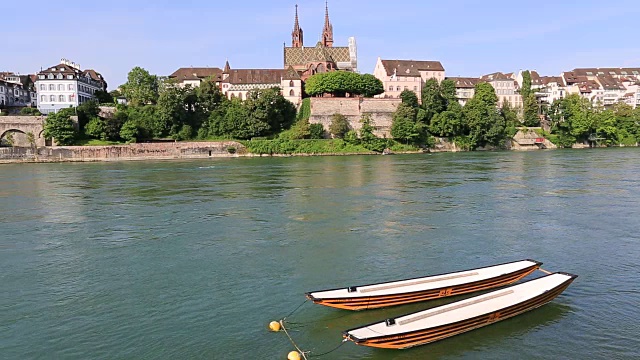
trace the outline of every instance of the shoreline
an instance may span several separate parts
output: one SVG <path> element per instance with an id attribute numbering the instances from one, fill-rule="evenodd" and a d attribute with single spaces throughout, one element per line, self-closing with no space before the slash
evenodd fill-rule
<path id="1" fill-rule="evenodd" d="M 63 146 L 34 148 L 16 147 L 0 148 L 0 164 L 41 163 L 103 162 L 138 161 L 144 161 L 161 160 L 159 161 L 234 158 L 255 158 L 337 156 L 347 156 L 402 155 L 436 153 L 472 152 L 456 148 L 440 149 L 430 149 L 426 151 L 402 151 L 385 154 L 373 152 L 317 153 L 265 154 L 250 153 L 242 143 L 234 141 L 222 141 L 220 142 L 186 142 L 164 143 L 151 143 L 99 146 Z M 510 148 L 512 149 L 481 149 L 475 151 L 512 151 L 525 152 L 556 149 Z M 575 147 L 577 149 L 586 147 Z"/>

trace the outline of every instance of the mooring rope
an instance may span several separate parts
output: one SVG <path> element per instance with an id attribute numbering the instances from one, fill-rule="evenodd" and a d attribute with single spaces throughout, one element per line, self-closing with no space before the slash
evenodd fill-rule
<path id="1" fill-rule="evenodd" d="M 291 316 L 292 315 L 304 305 L 309 299 L 307 299 L 302 303 L 290 313 L 283 318 L 283 320 Z"/>
<path id="2" fill-rule="evenodd" d="M 552 272 L 545 270 L 541 268 L 538 268 L 538 270 L 546 274 L 553 274 Z"/>
<path id="3" fill-rule="evenodd" d="M 307 353 L 303 352 L 295 342 L 288 332 L 284 324 L 284 322 L 282 319 L 280 322 L 282 329 L 285 333 L 289 339 L 292 344 L 296 349 L 302 356 L 305 360 L 308 360 L 305 354 Z"/>
<path id="4" fill-rule="evenodd" d="M 315 358 L 325 356 L 332 353 L 336 351 L 345 344 L 348 340 L 346 337 L 337 347 L 327 352 L 321 354 L 315 355 L 314 356 L 311 352 L 310 358 Z"/>

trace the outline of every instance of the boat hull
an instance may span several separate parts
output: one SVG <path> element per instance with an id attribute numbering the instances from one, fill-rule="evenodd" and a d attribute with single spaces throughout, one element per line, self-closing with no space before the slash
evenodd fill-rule
<path id="1" fill-rule="evenodd" d="M 448 297 L 486 290 L 509 285 L 518 281 L 537 270 L 542 265 L 537 261 L 530 266 L 517 271 L 478 281 L 453 286 L 443 287 L 421 291 L 403 293 L 399 294 L 363 297 L 339 298 L 323 298 L 319 299 L 314 297 L 309 293 L 306 294 L 307 298 L 317 304 L 340 309 L 357 311 L 361 310 L 382 308 Z"/>
<path id="2" fill-rule="evenodd" d="M 362 339 L 357 338 L 349 334 L 349 330 L 343 333 L 344 338 L 354 342 L 358 345 L 377 348 L 394 349 L 404 349 L 427 344 L 447 338 L 492 324 L 499 321 L 505 320 L 537 308 L 546 304 L 554 299 L 559 295 L 572 283 L 576 276 L 571 275 L 571 278 L 556 287 L 537 296 L 523 302 L 512 305 L 496 311 L 453 323 L 448 324 L 416 331 L 372 338 Z"/>

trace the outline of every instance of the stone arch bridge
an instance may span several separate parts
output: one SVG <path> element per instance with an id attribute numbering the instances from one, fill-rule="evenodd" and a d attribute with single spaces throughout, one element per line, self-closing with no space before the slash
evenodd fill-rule
<path id="1" fill-rule="evenodd" d="M 34 145 L 39 147 L 46 145 L 44 136 L 43 135 L 45 117 L 39 116 L 0 116 L 0 145 L 5 146 L 21 146 L 28 147 Z M 32 133 L 35 144 L 31 144 L 28 133 Z"/>

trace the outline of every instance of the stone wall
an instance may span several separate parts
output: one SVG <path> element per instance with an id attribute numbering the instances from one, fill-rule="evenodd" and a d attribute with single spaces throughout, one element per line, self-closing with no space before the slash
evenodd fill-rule
<path id="1" fill-rule="evenodd" d="M 0 148 L 0 162 L 27 162 L 31 161 L 46 162 L 67 162 L 100 161 L 169 159 L 191 159 L 215 157 L 232 157 L 246 153 L 246 149 L 241 143 L 231 141 L 225 142 L 179 142 L 157 143 L 145 143 L 110 146 L 70 146 L 48 147 L 16 147 Z"/>
<path id="2" fill-rule="evenodd" d="M 513 138 L 510 144 L 509 149 L 516 150 L 528 150 L 551 149 L 556 149 L 557 146 L 539 134 L 534 130 L 542 128 L 527 128 L 525 129 L 520 129 Z M 536 139 L 543 139 L 543 143 L 536 143 Z"/>
<path id="3" fill-rule="evenodd" d="M 16 146 L 31 146 L 27 138 L 27 133 L 32 133 L 37 146 L 45 146 L 45 140 L 42 135 L 43 129 L 43 124 L 46 118 L 42 116 L 0 116 L 0 140 L 4 139 L 6 141 L 8 137 L 13 138 L 13 144 Z"/>
<path id="4" fill-rule="evenodd" d="M 401 102 L 401 99 L 350 98 L 311 98 L 311 115 L 309 121 L 312 124 L 322 124 L 327 132 L 329 129 L 333 115 L 337 113 L 344 115 L 350 123 L 351 128 L 357 131 L 361 128 L 360 120 L 363 114 L 367 113 L 371 115 L 372 119 L 372 124 L 375 128 L 375 134 L 380 137 L 390 137 L 390 133 L 393 114 Z"/>

